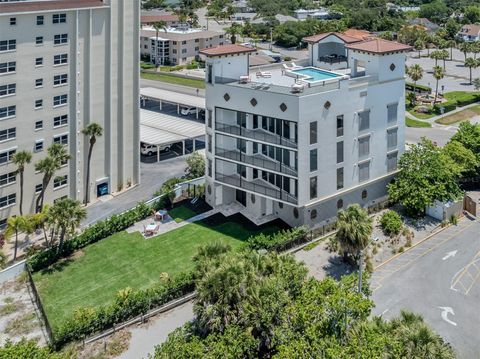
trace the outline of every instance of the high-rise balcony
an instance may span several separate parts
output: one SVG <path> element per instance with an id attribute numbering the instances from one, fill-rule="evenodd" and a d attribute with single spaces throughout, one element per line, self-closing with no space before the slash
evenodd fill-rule
<path id="1" fill-rule="evenodd" d="M 228 124 L 216 121 L 215 126 L 215 130 L 219 132 L 238 136 L 267 143 L 273 144 L 296 149 L 298 144 L 293 140 L 283 137 L 271 132 L 265 130 L 261 128 L 252 129 L 248 129 L 244 127 L 236 125 Z"/>
<path id="2" fill-rule="evenodd" d="M 217 172 L 215 175 L 215 180 L 219 182 L 262 195 L 275 199 L 294 204 L 297 204 L 298 202 L 297 198 L 291 194 L 274 186 L 267 182 L 261 179 L 257 178 L 252 181 L 248 181 L 239 175 L 237 174 L 227 176 Z"/>
<path id="3" fill-rule="evenodd" d="M 222 148 L 216 147 L 215 150 L 215 155 L 222 158 L 228 159 L 239 162 L 243 164 L 254 166 L 264 169 L 281 173 L 291 176 L 297 177 L 297 170 L 294 168 L 286 165 L 267 156 L 260 154 L 249 155 L 242 152 L 238 150 L 227 150 Z"/>

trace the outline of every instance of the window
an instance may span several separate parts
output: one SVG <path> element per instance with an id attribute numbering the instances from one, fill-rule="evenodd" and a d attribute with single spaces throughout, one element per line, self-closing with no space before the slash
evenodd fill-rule
<path id="1" fill-rule="evenodd" d="M 68 134 L 63 134 L 65 135 L 59 135 L 54 137 L 53 142 L 54 143 L 62 144 L 63 145 L 67 145 L 68 143 Z"/>
<path id="2" fill-rule="evenodd" d="M 397 161 L 398 153 L 396 152 L 392 153 L 387 155 L 387 171 L 389 172 L 396 171 L 397 169 Z"/>
<path id="3" fill-rule="evenodd" d="M 187 43 L 184 39 L 181 43 L 183 45 L 185 45 Z"/>
<path id="4" fill-rule="evenodd" d="M 4 119 L 14 117 L 16 114 L 16 106 L 14 105 L 10 106 L 0 108 L 0 119 Z"/>
<path id="5" fill-rule="evenodd" d="M 39 100 L 35 100 L 35 109 L 39 109 L 43 107 L 43 99 L 37 99 Z"/>
<path id="6" fill-rule="evenodd" d="M 315 176 L 310 178 L 310 199 L 313 199 L 317 197 L 317 177 Z"/>
<path id="7" fill-rule="evenodd" d="M 340 198 L 337 202 L 337 209 L 339 210 L 343 208 L 343 200 L 341 199 Z"/>
<path id="8" fill-rule="evenodd" d="M 314 144 L 317 143 L 317 123 L 315 120 L 314 122 L 310 122 L 310 144 Z"/>
<path id="9" fill-rule="evenodd" d="M 0 41 L 0 52 L 11 51 L 16 50 L 16 40 L 4 40 Z"/>
<path id="10" fill-rule="evenodd" d="M 186 62 L 187 60 L 186 56 L 185 58 L 184 56 L 182 59 L 182 62 Z"/>
<path id="11" fill-rule="evenodd" d="M 210 154 L 212 151 L 212 136 L 210 135 L 207 136 L 208 138 L 207 150 Z"/>
<path id="12" fill-rule="evenodd" d="M 0 186 L 4 186 L 16 182 L 16 172 L 9 172 L 11 173 L 4 174 L 0 176 Z"/>
<path id="13" fill-rule="evenodd" d="M 68 177 L 69 176 L 65 175 L 63 176 L 59 176 L 54 179 L 53 185 L 54 189 L 67 185 Z"/>
<path id="14" fill-rule="evenodd" d="M 194 49 L 197 53 L 199 51 L 199 47 L 195 47 L 196 48 Z"/>
<path id="15" fill-rule="evenodd" d="M 41 120 L 37 121 L 35 123 L 35 130 L 39 130 L 43 129 L 43 121 Z"/>
<path id="16" fill-rule="evenodd" d="M 14 154 L 16 153 L 16 151 L 15 149 L 11 149 L 1 152 L 0 153 L 0 164 L 6 164 L 12 162 Z"/>
<path id="17" fill-rule="evenodd" d="M 44 142 L 43 140 L 39 140 L 35 142 L 34 148 L 34 152 L 39 152 L 43 151 L 44 146 Z"/>
<path id="18" fill-rule="evenodd" d="M 207 175 L 210 177 L 212 177 L 212 160 L 210 159 L 208 159 L 208 171 Z"/>
<path id="19" fill-rule="evenodd" d="M 310 216 L 312 220 L 316 218 L 317 216 L 317 210 L 315 209 L 314 208 L 311 212 Z"/>
<path id="20" fill-rule="evenodd" d="M 68 62 L 68 54 L 60 54 L 58 55 L 54 55 L 54 65 L 58 65 L 67 64 Z"/>
<path id="21" fill-rule="evenodd" d="M 196 40 L 195 38 L 195 43 L 198 43 L 199 41 L 198 37 Z"/>
<path id="22" fill-rule="evenodd" d="M 212 123 L 213 111 L 209 109 L 207 111 L 207 124 L 210 129 L 212 127 Z"/>
<path id="23" fill-rule="evenodd" d="M 58 45 L 65 44 L 68 42 L 68 34 L 56 34 L 58 35 L 54 35 L 54 45 Z"/>
<path id="24" fill-rule="evenodd" d="M 16 93 L 16 84 L 14 83 L 12 84 L 0 85 L 0 97 L 4 96 L 13 95 Z"/>
<path id="25" fill-rule="evenodd" d="M 1 219 L 0 222 L 0 230 L 4 230 L 6 228 L 7 224 L 7 218 L 3 218 L 5 219 Z"/>
<path id="26" fill-rule="evenodd" d="M 42 66 L 43 64 L 43 57 L 39 57 L 35 59 L 35 66 Z"/>
<path id="27" fill-rule="evenodd" d="M 36 194 L 41 192 L 43 188 L 43 184 L 37 184 L 35 187 L 35 192 Z"/>
<path id="28" fill-rule="evenodd" d="M 177 50 L 176 49 L 172 49 L 172 53 L 175 54 L 177 53 Z"/>
<path id="29" fill-rule="evenodd" d="M 341 168 L 337 168 L 336 174 L 337 190 L 342 189 L 344 186 L 344 169 L 343 167 Z"/>
<path id="30" fill-rule="evenodd" d="M 39 25 L 44 25 L 44 16 L 42 15 L 40 15 L 36 17 L 36 24 Z"/>
<path id="31" fill-rule="evenodd" d="M 177 41 L 173 41 L 172 44 L 173 45 L 177 45 Z"/>
<path id="32" fill-rule="evenodd" d="M 68 95 L 66 94 L 62 95 L 59 95 L 54 97 L 53 100 L 53 106 L 55 107 L 59 106 L 66 105 L 68 101 Z"/>
<path id="33" fill-rule="evenodd" d="M 182 49 L 182 54 L 187 53 L 187 49 Z"/>
<path id="34" fill-rule="evenodd" d="M 361 198 L 363 199 L 367 199 L 368 195 L 368 194 L 367 190 L 363 190 L 361 194 Z"/>
<path id="35" fill-rule="evenodd" d="M 67 84 L 68 80 L 68 74 L 62 74 L 60 75 L 55 75 L 54 78 L 54 86 L 58 86 L 60 85 Z"/>
<path id="36" fill-rule="evenodd" d="M 369 161 L 367 162 L 361 163 L 358 165 L 359 171 L 359 182 L 367 181 L 370 177 L 370 171 L 369 173 L 370 167 L 370 163 Z"/>
<path id="37" fill-rule="evenodd" d="M 397 117 L 398 103 L 394 103 L 396 104 L 391 104 L 387 106 L 387 111 L 388 115 L 387 116 L 387 120 L 390 124 L 390 122 L 395 122 L 397 121 Z"/>
<path id="38" fill-rule="evenodd" d="M 62 126 L 68 124 L 68 115 L 66 114 L 64 115 L 54 117 L 53 126 L 56 127 Z"/>
<path id="39" fill-rule="evenodd" d="M 397 134 L 398 130 L 396 127 L 395 129 L 391 129 L 387 130 L 387 147 L 389 150 L 394 149 L 397 147 Z"/>
<path id="40" fill-rule="evenodd" d="M 0 208 L 2 208 L 10 205 L 14 205 L 16 202 L 16 193 L 1 197 L 0 198 Z"/>
<path id="41" fill-rule="evenodd" d="M 11 128 L 4 130 L 0 130 L 0 141 L 5 141 L 7 140 L 16 138 L 16 128 Z"/>
<path id="42" fill-rule="evenodd" d="M 40 79 L 36 79 L 35 82 L 35 87 L 38 88 L 43 87 L 43 80 L 41 77 Z"/>
<path id="43" fill-rule="evenodd" d="M 317 149 L 313 149 L 311 150 L 310 151 L 310 172 L 316 171 L 318 168 L 318 160 Z"/>
<path id="44" fill-rule="evenodd" d="M 53 24 L 66 23 L 66 13 L 61 13 L 59 14 L 53 14 L 52 17 L 52 22 Z"/>
<path id="45" fill-rule="evenodd" d="M 17 24 L 17 19 L 15 17 L 11 17 L 10 20 L 10 25 L 13 26 Z"/>
<path id="46" fill-rule="evenodd" d="M 337 137 L 339 137 L 343 136 L 344 132 L 344 117 L 343 115 L 339 115 L 338 117 L 337 115 L 337 126 L 336 124 L 337 132 Z"/>
<path id="47" fill-rule="evenodd" d="M 341 142 L 337 142 L 337 163 L 342 163 L 344 160 L 344 145 L 343 141 L 339 141 Z"/>
<path id="48" fill-rule="evenodd" d="M 363 131 L 369 129 L 370 111 L 368 110 L 366 111 L 360 112 L 358 113 L 359 121 L 359 131 Z"/>
<path id="49" fill-rule="evenodd" d="M 212 82 L 213 84 L 213 68 L 212 64 L 208 64 L 207 67 L 207 82 L 211 84 Z"/>
<path id="50" fill-rule="evenodd" d="M 42 45 L 44 41 L 43 40 L 43 36 L 37 36 L 35 42 L 36 45 Z"/>
<path id="51" fill-rule="evenodd" d="M 358 141 L 358 154 L 360 158 L 365 157 L 369 155 L 370 153 L 370 145 L 369 147 L 370 141 L 370 136 L 364 136 L 366 137 L 359 138 Z"/>
<path id="52" fill-rule="evenodd" d="M 0 74 L 16 72 L 16 62 L 6 62 L 4 63 L 0 63 Z"/>

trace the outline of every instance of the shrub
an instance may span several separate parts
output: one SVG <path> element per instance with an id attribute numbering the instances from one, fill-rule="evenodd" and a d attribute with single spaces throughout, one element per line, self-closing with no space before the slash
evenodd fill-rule
<path id="1" fill-rule="evenodd" d="M 150 63 L 145 62 L 141 62 L 140 65 L 141 69 L 151 69 L 155 68 L 155 65 Z"/>
<path id="2" fill-rule="evenodd" d="M 445 98 L 449 101 L 454 101 L 456 102 L 458 106 L 464 106 L 480 101 L 480 93 L 478 92 L 452 91 L 454 92 L 449 92 L 444 94 Z"/>
<path id="3" fill-rule="evenodd" d="M 247 244 L 250 249 L 257 250 L 263 249 L 268 250 L 282 251 L 304 242 L 307 241 L 308 228 L 303 226 L 301 227 L 297 227 L 287 230 L 283 230 L 274 234 L 270 235 L 266 235 L 262 233 L 251 237 L 247 239 Z"/>
<path id="4" fill-rule="evenodd" d="M 416 87 L 416 92 L 424 92 L 431 93 L 432 90 L 431 87 L 423 85 L 417 84 Z M 407 82 L 406 82 L 405 86 L 406 90 L 411 91 L 413 91 L 414 87 L 415 87 L 413 83 Z"/>
<path id="5" fill-rule="evenodd" d="M 450 218 L 450 223 L 453 225 L 457 225 L 458 223 L 458 216 L 454 214 L 454 216 L 453 214 Z"/>
<path id="6" fill-rule="evenodd" d="M 5 268 L 5 267 L 7 263 L 7 257 L 5 253 L 0 249 L 0 270 L 4 268 Z"/>
<path id="7" fill-rule="evenodd" d="M 436 104 L 433 106 L 433 110 L 437 115 L 442 114 L 441 110 L 442 106 L 444 110 L 443 113 L 446 113 L 455 110 L 457 106 L 457 102 L 455 101 L 446 101 L 446 102 L 438 104 Z"/>
<path id="8" fill-rule="evenodd" d="M 399 235 L 403 227 L 403 223 L 399 214 L 394 211 L 390 210 L 388 210 L 381 216 L 380 223 L 385 234 L 390 236 Z"/>

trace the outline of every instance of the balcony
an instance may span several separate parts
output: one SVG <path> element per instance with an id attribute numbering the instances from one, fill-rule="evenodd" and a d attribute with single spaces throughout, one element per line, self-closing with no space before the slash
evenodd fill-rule
<path id="1" fill-rule="evenodd" d="M 294 204 L 297 204 L 297 198 L 289 193 L 278 188 L 260 179 L 256 179 L 252 181 L 248 181 L 244 179 L 239 175 L 234 175 L 226 176 L 217 172 L 215 175 L 215 180 L 218 182 L 233 186 L 239 188 L 275 199 Z"/>
<path id="2" fill-rule="evenodd" d="M 247 129 L 243 127 L 236 125 L 227 124 L 220 122 L 215 122 L 215 130 L 220 132 L 250 139 L 261 141 L 267 143 L 296 149 L 298 144 L 294 141 L 283 137 L 268 131 L 266 131 L 260 128 L 254 129 Z"/>
<path id="3" fill-rule="evenodd" d="M 260 168 L 285 174 L 290 176 L 297 177 L 297 170 L 262 154 L 248 155 L 237 150 L 227 150 L 220 148 L 216 147 L 215 151 L 215 155 L 222 158 L 228 159 L 239 162 L 243 164 L 255 166 Z"/>

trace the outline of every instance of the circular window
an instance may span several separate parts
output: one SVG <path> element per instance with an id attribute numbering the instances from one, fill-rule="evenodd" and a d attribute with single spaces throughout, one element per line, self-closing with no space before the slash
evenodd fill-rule
<path id="1" fill-rule="evenodd" d="M 368 195 L 368 194 L 367 190 L 363 190 L 361 196 L 362 199 L 366 199 Z"/>
<path id="2" fill-rule="evenodd" d="M 339 209 L 343 208 L 343 200 L 341 199 L 340 198 L 337 202 L 337 209 Z"/>
<path id="3" fill-rule="evenodd" d="M 278 205 L 281 210 L 283 207 L 283 203 L 281 202 L 279 202 Z"/>
<path id="4" fill-rule="evenodd" d="M 312 220 L 316 218 L 317 216 L 317 211 L 318 210 L 314 209 L 312 210 L 310 215 Z"/>
<path id="5" fill-rule="evenodd" d="M 294 218 L 298 218 L 299 216 L 298 208 L 295 207 L 293 210 L 293 212 Z"/>
<path id="6" fill-rule="evenodd" d="M 209 195 L 211 195 L 212 190 L 210 185 L 208 185 L 207 190 Z"/>
<path id="7" fill-rule="evenodd" d="M 253 194 L 251 194 L 251 202 L 254 203 L 255 203 L 255 195 Z"/>

